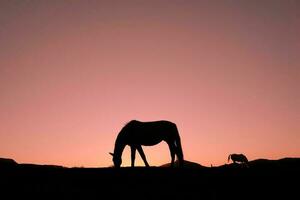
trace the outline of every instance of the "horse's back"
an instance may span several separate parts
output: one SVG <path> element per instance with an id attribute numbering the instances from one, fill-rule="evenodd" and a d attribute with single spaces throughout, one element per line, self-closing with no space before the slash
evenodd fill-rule
<path id="1" fill-rule="evenodd" d="M 176 124 L 172 122 L 164 120 L 156 121 L 143 122 L 135 120 L 134 120 L 132 121 L 131 121 L 129 126 L 131 126 L 131 130 L 134 131 L 138 130 L 139 131 L 143 130 L 144 131 L 159 131 L 157 132 L 173 129 L 176 127 Z"/>
<path id="2" fill-rule="evenodd" d="M 164 140 L 168 140 L 176 136 L 177 132 L 176 124 L 172 122 L 164 120 L 157 121 L 143 122 L 135 120 L 132 121 L 128 123 L 128 130 L 126 134 L 127 134 L 128 143 L 134 143 L 144 145 L 154 145 Z"/>
<path id="3" fill-rule="evenodd" d="M 170 121 L 165 120 L 153 121 L 145 121 L 145 122 L 143 121 L 133 120 L 130 122 L 129 123 L 142 125 L 147 126 L 172 126 L 176 124 Z"/>

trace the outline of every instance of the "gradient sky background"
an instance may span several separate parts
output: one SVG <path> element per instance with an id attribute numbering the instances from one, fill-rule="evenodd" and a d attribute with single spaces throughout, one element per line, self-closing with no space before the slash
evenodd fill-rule
<path id="1" fill-rule="evenodd" d="M 258 0 L 184 1 L 31 1 L 0 0 L 0 157 L 12 158 L 21 163 L 53 164 L 69 166 L 104 167 L 113 164 L 108 152 L 113 150 L 115 138 L 124 124 L 132 119 L 147 121 L 164 119 L 177 123 L 181 135 L 185 159 L 205 165 L 220 165 L 225 163 L 229 153 L 245 153 L 250 159 L 263 158 L 276 159 L 284 157 L 300 157 L 300 151 L 300 1 Z M 164 142 L 156 146 L 143 148 L 151 165 L 159 165 L 170 161 L 168 147 Z M 123 160 L 126 166 L 130 163 L 129 148 L 125 148 Z M 137 164 L 143 164 L 138 155 Z"/>

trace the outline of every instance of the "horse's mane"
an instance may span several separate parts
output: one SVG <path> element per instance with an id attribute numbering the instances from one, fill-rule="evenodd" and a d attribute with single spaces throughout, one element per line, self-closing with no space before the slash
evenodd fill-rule
<path id="1" fill-rule="evenodd" d="M 128 131 L 128 129 L 130 126 L 131 125 L 134 123 L 139 122 L 136 120 L 132 120 L 127 122 L 126 122 L 123 127 L 120 131 L 117 137 L 116 143 L 117 142 L 118 142 L 122 140 L 122 134 L 123 136 L 122 132 L 123 134 L 127 129 Z"/>
<path id="2" fill-rule="evenodd" d="M 124 128 L 131 124 L 138 122 L 140 121 L 137 120 L 133 120 L 126 122 L 123 127 Z"/>

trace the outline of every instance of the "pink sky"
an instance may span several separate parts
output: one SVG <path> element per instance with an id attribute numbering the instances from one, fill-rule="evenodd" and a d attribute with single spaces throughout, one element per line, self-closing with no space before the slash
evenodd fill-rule
<path id="1" fill-rule="evenodd" d="M 113 150 L 115 138 L 124 124 L 133 119 L 144 121 L 151 121 L 163 119 L 175 122 L 180 130 L 185 159 L 205 165 L 220 165 L 225 163 L 229 153 L 245 153 L 249 159 L 264 158 L 275 159 L 283 157 L 300 157 L 300 95 L 299 91 L 300 79 L 300 3 L 296 1 L 152 1 L 73 1 L 7 1 L 0 1 L 0 157 L 10 157 L 21 163 L 55 164 L 69 166 L 104 167 L 113 164 L 108 152 Z M 144 149 L 150 165 L 159 165 L 170 161 L 167 144 L 162 143 Z M 126 147 L 123 157 L 124 165 L 130 164 L 129 149 Z M 138 155 L 138 165 L 143 163 Z"/>

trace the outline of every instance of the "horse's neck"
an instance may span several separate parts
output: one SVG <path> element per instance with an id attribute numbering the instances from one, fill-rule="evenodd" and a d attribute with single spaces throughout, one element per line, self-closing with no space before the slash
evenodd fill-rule
<path id="1" fill-rule="evenodd" d="M 118 157 L 121 157 L 124 149 L 126 145 L 127 144 L 122 143 L 117 141 L 115 144 L 114 155 Z"/>

